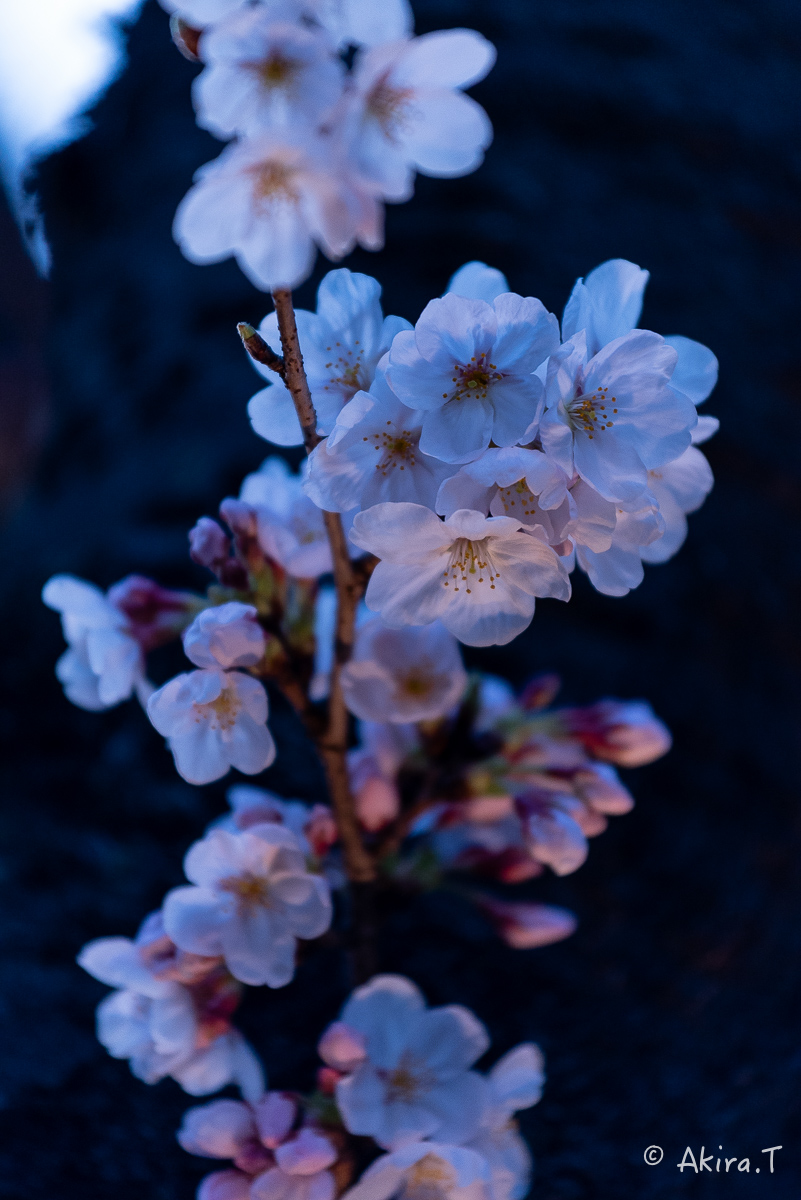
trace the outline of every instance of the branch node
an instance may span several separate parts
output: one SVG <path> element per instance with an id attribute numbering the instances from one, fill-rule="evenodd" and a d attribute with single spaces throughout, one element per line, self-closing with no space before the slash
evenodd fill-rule
<path id="1" fill-rule="evenodd" d="M 236 327 L 244 347 L 251 358 L 279 374 L 285 380 L 285 363 L 283 358 L 275 352 L 252 325 L 241 321 Z"/>

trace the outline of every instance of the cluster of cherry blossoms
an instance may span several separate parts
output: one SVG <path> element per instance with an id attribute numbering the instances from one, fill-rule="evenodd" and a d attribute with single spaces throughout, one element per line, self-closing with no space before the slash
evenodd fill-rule
<path id="1" fill-rule="evenodd" d="M 203 167 L 176 214 L 174 233 L 185 255 L 194 262 L 209 263 L 234 255 L 250 280 L 264 290 L 294 287 L 310 273 L 318 247 L 332 260 L 340 259 L 358 244 L 371 250 L 383 246 L 383 201 L 405 201 L 412 195 L 415 171 L 442 177 L 462 176 L 479 166 L 493 133 L 485 111 L 462 90 L 481 80 L 495 62 L 495 48 L 476 32 L 460 29 L 412 37 L 413 15 L 406 0 L 177 0 L 161 0 L 174 15 L 173 30 L 181 48 L 205 64 L 192 89 L 198 124 L 222 139 L 235 139 L 219 158 Z M 356 48 L 351 70 L 346 68 L 346 55 Z"/>
<path id="2" fill-rule="evenodd" d="M 648 272 L 621 258 L 604 263 L 575 284 L 560 322 L 539 300 L 511 293 L 501 272 L 476 261 L 463 266 L 415 322 L 382 313 L 378 281 L 343 268 L 320 282 L 316 312 L 294 310 L 289 290 L 310 274 L 318 247 L 331 259 L 383 242 L 383 202 L 409 199 L 416 172 L 455 177 L 477 168 L 492 136 L 488 118 L 463 90 L 484 77 L 495 59 L 492 45 L 464 29 L 414 36 L 408 0 L 162 0 L 181 50 L 204 65 L 192 89 L 199 124 L 232 144 L 199 172 L 175 219 L 175 235 L 187 257 L 200 264 L 234 256 L 254 284 L 273 293 L 275 309 L 259 327 L 238 326 L 245 346 L 267 383 L 248 403 L 253 431 L 276 447 L 306 446 L 299 473 L 273 454 L 188 535 L 190 558 L 213 577 L 204 591 L 176 591 L 134 574 L 107 590 L 65 574 L 48 580 L 42 600 L 60 614 L 67 647 L 55 670 L 70 701 L 100 711 L 136 696 L 186 782 L 204 786 L 235 771 L 254 778 L 271 766 L 278 750 L 269 726 L 269 691 L 281 691 L 319 754 L 328 787 L 311 804 L 237 781 L 227 790 L 228 808 L 187 851 L 184 885 L 172 889 L 133 937 L 99 937 L 79 953 L 81 967 L 114 990 L 97 1007 L 97 1038 L 147 1084 L 169 1077 L 194 1097 L 236 1086 L 243 1099 L 219 1098 L 188 1112 L 177 1138 L 190 1153 L 231 1163 L 202 1180 L 197 1200 L 523 1200 L 531 1180 L 531 1158 L 512 1118 L 541 1097 L 544 1060 L 532 1042 L 513 1048 L 486 1073 L 474 1069 L 489 1049 L 487 1030 L 459 1004 L 429 1009 L 414 982 L 377 973 L 377 895 L 404 897 L 447 885 L 511 948 L 532 950 L 568 937 L 578 924 L 573 912 L 535 899 L 530 880 L 577 871 L 610 817 L 628 812 L 635 802 L 616 769 L 642 766 L 668 751 L 671 735 L 645 702 L 606 699 L 585 707 L 552 707 L 561 683 L 553 674 L 536 677 L 517 695 L 503 679 L 465 669 L 460 646 L 506 645 L 530 624 L 537 598 L 569 599 L 576 565 L 602 593 L 621 597 L 643 580 L 643 563 L 663 563 L 677 551 L 714 481 L 700 445 L 719 424 L 695 411 L 717 382 L 717 359 L 697 341 L 637 329 Z M 319 1041 L 320 1068 L 313 1093 L 269 1091 L 264 1065 L 232 1021 L 245 987 L 284 988 L 321 938 L 349 953 L 357 987 Z M 170 680 L 150 680 L 149 652 L 180 638 L 188 668 Z"/>
<path id="3" fill-rule="evenodd" d="M 444 297 L 430 302 L 413 328 L 399 317 L 383 317 L 377 280 L 342 269 L 328 273 L 319 288 L 317 313 L 297 312 L 298 330 L 322 440 L 310 456 L 301 488 L 321 509 L 344 514 L 353 544 L 379 558 L 364 599 L 391 626 L 424 625 L 438 619 L 467 645 L 503 644 L 515 638 L 531 620 L 537 597 L 570 598 L 569 574 L 577 563 L 600 592 L 621 597 L 643 580 L 643 564 L 665 562 L 687 537 L 686 515 L 699 507 L 713 485 L 712 470 L 698 446 L 716 431 L 718 422 L 695 411 L 717 382 L 717 360 L 707 348 L 682 336 L 666 337 L 636 328 L 648 273 L 625 260 L 611 260 L 576 283 L 560 323 L 538 300 L 511 294 L 502 274 L 477 262 L 465 265 L 453 278 Z M 278 379 L 252 397 L 248 408 L 255 432 L 278 445 L 300 445 L 302 434 L 288 389 Z M 264 341 L 276 340 L 276 317 L 271 313 L 260 326 Z"/>

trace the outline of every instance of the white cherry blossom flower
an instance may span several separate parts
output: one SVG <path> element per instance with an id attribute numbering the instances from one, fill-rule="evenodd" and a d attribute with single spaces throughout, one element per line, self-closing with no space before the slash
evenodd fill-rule
<path id="1" fill-rule="evenodd" d="M 206 32 L 200 43 L 200 54 L 207 66 L 192 86 L 198 125 L 225 139 L 234 135 L 256 136 L 270 129 L 294 129 L 305 124 L 311 129 L 315 128 L 342 94 L 344 67 L 327 35 L 298 23 L 276 20 L 270 12 L 260 7 L 248 7 Z"/>
<path id="2" fill-rule="evenodd" d="M 479 261 L 471 261 L 459 268 L 451 278 L 446 289 L 446 294 L 451 293 L 470 299 L 481 299 L 491 304 L 499 296 L 510 291 L 506 277 L 499 270 Z"/>
<path id="3" fill-rule="evenodd" d="M 409 322 L 398 316 L 384 316 L 380 304 L 381 286 L 373 277 L 342 268 L 328 273 L 321 282 L 317 294 L 317 311 L 295 310 L 302 355 L 320 431 L 326 434 L 332 430 L 343 406 L 360 391 L 369 391 L 379 362 L 389 348 L 396 333 L 411 328 Z M 247 409 L 255 432 L 278 445 L 301 445 L 303 438 L 291 396 L 280 378 L 267 368 L 254 363 L 257 369 L 272 385 L 253 396 Z M 271 312 L 261 323 L 260 332 L 268 343 L 277 348 L 280 344 L 276 314 Z"/>
<path id="4" fill-rule="evenodd" d="M 264 553 L 284 567 L 289 575 L 299 578 L 315 578 L 332 571 L 331 551 L 320 508 L 304 493 L 305 472 L 297 476 L 283 459 L 274 456 L 265 460 L 259 470 L 245 477 L 239 497 L 256 511 L 259 542 Z M 354 549 L 352 557 L 358 556 Z"/>
<path id="5" fill-rule="evenodd" d="M 525 628 L 533 616 L 536 596 L 569 599 L 570 585 L 565 567 L 551 548 L 538 537 L 522 532 L 520 522 L 506 517 L 488 517 L 471 510 L 459 510 L 444 522 L 420 504 L 380 504 L 356 515 L 350 539 L 382 560 L 373 572 L 365 597 L 368 608 L 379 612 L 387 625 L 424 625 L 438 619 L 450 632 L 468 645 L 506 644 Z"/>
<path id="6" fill-rule="evenodd" d="M 183 634 L 183 642 L 185 653 L 196 666 L 203 668 L 221 667 L 226 669 L 256 665 L 263 656 L 265 645 L 264 633 L 258 622 L 257 610 L 252 606 L 236 602 L 228 603 L 203 610 Z"/>
<path id="7" fill-rule="evenodd" d="M 291 980 L 294 974 L 296 938 L 318 938 L 328 927 L 332 918 L 329 885 L 319 876 L 308 873 L 300 843 L 288 829 L 270 822 L 235 834 L 216 828 L 191 847 L 185 859 L 185 873 L 195 886 L 174 888 L 164 900 L 164 922 L 167 933 L 179 947 L 198 954 L 222 955 L 232 975 L 246 984 L 282 987 Z"/>
<path id="8" fill-rule="evenodd" d="M 379 369 L 370 391 L 357 393 L 342 410 L 329 437 L 311 453 L 305 491 L 322 509 L 346 512 L 358 507 L 366 508 L 383 501 L 407 501 L 433 507 L 441 482 L 457 469 L 420 451 L 419 443 L 424 414 L 412 410 L 399 401 L 387 383 L 384 371 Z"/>
<path id="9" fill-rule="evenodd" d="M 692 445 L 678 458 L 662 467 L 649 472 L 648 488 L 658 504 L 665 528 L 661 536 L 641 548 L 642 560 L 649 563 L 665 562 L 677 552 L 687 536 L 687 526 L 686 515 L 699 509 L 714 485 L 714 478 L 706 456 Z"/>
<path id="10" fill-rule="evenodd" d="M 544 1059 L 537 1045 L 526 1043 L 518 1046 L 503 1057 L 492 1069 L 487 1079 L 490 1096 L 479 1135 L 470 1142 L 468 1146 L 483 1156 L 490 1168 L 491 1178 L 489 1193 L 492 1200 L 522 1200 L 530 1188 L 532 1168 L 531 1155 L 512 1118 L 516 1111 L 533 1106 L 541 1097 L 544 1080 Z"/>
<path id="11" fill-rule="evenodd" d="M 640 317 L 644 290 L 650 274 L 628 260 L 614 259 L 602 264 L 576 283 L 563 315 L 562 334 L 565 343 L 577 333 L 584 332 L 590 358 L 612 341 L 629 333 L 637 326 Z M 677 361 L 669 385 L 675 391 L 697 404 L 706 399 L 717 382 L 718 364 L 714 354 L 704 345 L 682 336 L 672 335 L 664 339 L 677 353 Z"/>
<path id="12" fill-rule="evenodd" d="M 463 29 L 431 33 L 407 40 L 401 39 L 360 52 L 355 63 L 345 118 L 351 130 L 352 152 L 360 173 L 375 186 L 386 199 L 400 202 L 411 197 L 415 171 L 444 178 L 465 175 L 479 166 L 492 137 L 492 128 L 484 110 L 462 91 L 487 75 L 495 60 L 495 48 L 476 32 Z"/>
<path id="13" fill-rule="evenodd" d="M 286 826 L 295 836 L 307 859 L 321 858 L 338 839 L 338 833 L 331 809 L 327 805 L 317 804 L 311 806 L 299 800 L 286 800 L 267 790 L 250 785 L 236 785 L 229 788 L 226 795 L 231 811 L 230 815 L 218 819 L 211 827 L 239 832 L 264 823 L 273 823 Z"/>
<path id="14" fill-rule="evenodd" d="M 676 353 L 658 334 L 637 329 L 607 344 L 592 358 L 587 353 L 584 332 L 578 333 L 549 359 L 546 389 L 546 409 L 539 427 L 544 451 L 571 479 L 575 472 L 606 499 L 615 502 L 635 503 L 647 488 L 647 470 L 661 466 L 678 456 L 689 444 L 697 418 L 693 402 L 667 387 L 676 361 Z"/>
<path id="15" fill-rule="evenodd" d="M 42 602 L 62 615 L 62 628 L 69 647 L 57 662 L 56 674 L 70 700 L 78 706 L 93 711 L 109 708 L 137 693 L 145 702 L 148 687 L 144 679 L 144 659 L 139 643 L 127 631 L 128 622 L 124 614 L 109 601 L 99 588 L 69 575 L 55 575 L 47 582 L 42 593 Z"/>
<path id="16" fill-rule="evenodd" d="M 258 774 L 273 762 L 276 752 L 275 745 L 266 724 L 268 713 L 267 693 L 261 682 L 239 671 L 225 671 L 218 668 L 207 668 L 179 675 L 157 690 L 148 701 L 147 712 L 152 724 L 166 738 L 179 774 L 190 783 L 204 784 L 224 776 L 232 766 L 247 774 Z"/>
<path id="17" fill-rule="evenodd" d="M 339 47 L 356 46 L 373 46 L 403 38 L 411 33 L 413 26 L 413 15 L 408 0 L 381 0 L 380 5 L 373 0 L 312 0 L 308 11 L 330 33 Z"/>
<path id="18" fill-rule="evenodd" d="M 235 255 L 241 269 L 254 285 L 264 290 L 296 287 L 311 271 L 318 245 L 329 258 L 338 259 L 351 250 L 357 241 L 371 249 L 382 244 L 379 209 L 374 199 L 339 170 L 326 143 L 293 132 L 291 140 L 269 133 L 228 146 L 217 159 L 199 169 L 193 186 L 178 207 L 172 232 L 186 257 L 194 263 L 209 264 Z"/>
<path id="19" fill-rule="evenodd" d="M 396 1196 L 408 1200 L 488 1200 L 491 1183 L 490 1167 L 481 1154 L 465 1147 L 448 1145 L 440 1142 L 421 1141 L 381 1156 L 370 1165 L 357 1183 L 344 1194 L 343 1200 L 391 1200 Z"/>
<path id="20" fill-rule="evenodd" d="M 608 547 L 600 551 L 592 549 L 590 545 L 576 541 L 576 555 L 579 565 L 588 575 L 594 587 L 605 595 L 623 596 L 641 583 L 644 576 L 642 561 L 649 545 L 664 536 L 666 526 L 655 497 L 647 492 L 642 497 L 641 505 L 630 512 L 618 507 L 615 511 L 615 524 Z"/>
<path id="21" fill-rule="evenodd" d="M 264 1091 L 264 1075 L 256 1056 L 241 1034 L 224 1022 L 220 1032 L 220 1016 L 204 1016 L 203 1005 L 197 1003 L 191 988 L 149 971 L 137 943 L 125 938 L 101 938 L 87 944 L 78 957 L 78 964 L 102 982 L 117 989 L 100 1004 L 97 1011 L 97 1036 L 112 1057 L 129 1059 L 133 1075 L 150 1084 L 170 1075 L 191 1095 L 209 1094 L 230 1083 L 236 1083 L 250 1099 Z"/>
<path id="22" fill-rule="evenodd" d="M 373 1137 L 382 1147 L 393 1148 L 431 1136 L 458 1143 L 467 1140 L 479 1130 L 486 1101 L 485 1081 L 470 1068 L 490 1043 L 485 1029 L 470 1011 L 456 1004 L 428 1010 L 420 990 L 405 977 L 382 974 L 354 992 L 342 1010 L 341 1023 L 364 1038 L 365 1056 L 336 1087 L 336 1101 L 346 1127 L 353 1134 Z M 321 1053 L 328 1047 L 325 1039 L 321 1044 Z"/>
<path id="23" fill-rule="evenodd" d="M 456 638 L 437 623 L 421 628 L 390 629 L 378 618 L 372 618 L 357 631 L 353 657 L 342 670 L 340 678 L 347 706 L 357 717 L 378 722 L 407 723 L 435 719 L 446 714 L 458 703 L 468 684 Z"/>
<path id="24" fill-rule="evenodd" d="M 452 293 L 428 303 L 413 331 L 398 333 L 389 352 L 388 379 L 393 390 L 405 404 L 424 411 L 420 449 L 447 462 L 468 462 L 492 443 L 508 447 L 523 438 L 533 439 L 543 403 L 543 384 L 534 373 L 558 347 L 558 322 L 537 299 L 506 293 L 496 298 L 491 305 L 483 300 L 471 300 Z"/>

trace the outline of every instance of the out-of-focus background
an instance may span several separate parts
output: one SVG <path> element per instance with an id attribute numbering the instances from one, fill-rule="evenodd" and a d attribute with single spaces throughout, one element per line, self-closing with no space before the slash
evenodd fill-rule
<path id="1" fill-rule="evenodd" d="M 386 310 L 414 319 L 463 261 L 478 257 L 506 271 L 512 287 L 560 312 L 574 279 L 610 256 L 628 257 L 652 271 L 642 325 L 706 342 L 721 358 L 721 383 L 705 409 L 721 417 L 722 431 L 707 447 L 718 482 L 680 554 L 624 600 L 600 597 L 578 576 L 571 605 L 541 602 L 532 628 L 511 647 L 468 657 L 521 683 L 536 670 L 560 671 L 567 701 L 646 696 L 676 734 L 672 754 L 630 778 L 639 806 L 593 843 L 588 863 L 572 877 L 536 881 L 523 892 L 575 909 L 581 928 L 563 945 L 513 954 L 454 900 L 435 894 L 389 920 L 384 968 L 412 974 L 434 1002 L 465 1001 L 490 1025 L 496 1052 L 533 1037 L 548 1055 L 546 1097 L 522 1122 L 538 1162 L 534 1195 L 543 1200 L 753 1196 L 797 1199 L 801 1185 L 801 811 L 798 800 L 799 724 L 800 317 L 801 9 L 787 0 L 558 0 L 554 3 L 416 0 L 417 29 L 474 26 L 498 44 L 498 67 L 475 91 L 497 130 L 483 169 L 463 181 L 419 180 L 413 201 L 388 211 L 387 250 L 346 260 L 383 281 Z M 223 804 L 224 784 L 197 790 L 179 780 L 161 741 L 134 703 L 98 716 L 70 707 L 52 673 L 62 645 L 57 618 L 37 598 L 47 576 L 67 570 L 107 586 L 133 570 L 175 585 L 204 583 L 186 557 L 186 530 L 264 458 L 268 448 L 250 432 L 244 405 L 259 383 L 237 343 L 236 320 L 258 321 L 270 306 L 231 262 L 201 269 L 184 262 L 170 237 L 171 217 L 196 168 L 220 149 L 193 121 L 188 89 L 196 70 L 171 45 L 166 14 L 155 4 L 70 0 L 5 0 L 0 7 L 0 158 L 8 199 L 0 217 L 0 778 L 0 946 L 0 1089 L 4 1109 L 0 1196 L 28 1200 L 78 1196 L 83 1200 L 191 1200 L 203 1166 L 178 1148 L 173 1133 L 190 1101 L 171 1080 L 148 1089 L 94 1042 L 93 1009 L 105 990 L 74 967 L 74 954 L 91 936 L 132 933 L 181 875 L 181 854 Z M 347 984 L 325 953 L 284 990 L 250 994 L 241 1017 L 277 1088 L 311 1085 L 317 1035 L 337 1010 Z M 274 721 L 283 752 L 268 779 L 283 794 L 317 798 L 321 784 L 280 704 Z M 751 1158 L 751 1175 L 698 1177 L 675 1169 L 686 1147 Z M 113 70 L 121 71 L 81 126 L 74 119 Z M 52 258 L 49 282 L 38 276 L 18 230 L 21 222 L 39 265 Z M 103 11 L 130 22 L 117 36 L 96 25 Z M 658 1168 L 642 1162 L 651 1143 L 666 1151 Z M 299 297 L 310 308 L 324 262 Z M 773 1177 L 760 1149 L 781 1144 Z M 164 679 L 175 667 L 168 654 L 153 670 Z"/>

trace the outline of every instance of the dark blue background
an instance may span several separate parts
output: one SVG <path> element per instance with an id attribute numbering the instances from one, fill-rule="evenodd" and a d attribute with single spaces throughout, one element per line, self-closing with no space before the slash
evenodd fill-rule
<path id="1" fill-rule="evenodd" d="M 639 807 L 593 844 L 588 864 L 573 877 L 535 882 L 530 892 L 576 909 L 582 926 L 568 943 L 535 952 L 507 952 L 456 902 L 435 896 L 389 921 L 384 966 L 412 974 L 434 1002 L 465 1001 L 490 1025 L 498 1052 L 527 1037 L 541 1041 L 550 1067 L 545 1099 L 523 1121 L 539 1163 L 535 1194 L 543 1200 L 799 1195 L 801 1046 L 799 735 L 799 403 L 801 9 L 787 1 L 430 0 L 416 5 L 419 29 L 471 25 L 498 43 L 499 65 L 476 91 L 497 132 L 483 169 L 463 181 L 419 180 L 414 200 L 388 212 L 386 251 L 347 260 L 382 280 L 387 310 L 413 319 L 465 259 L 482 258 L 506 271 L 512 287 L 559 312 L 575 278 L 612 255 L 630 258 L 652 271 L 642 324 L 705 341 L 721 358 L 721 384 L 707 407 L 724 425 L 708 451 L 718 482 L 679 556 L 622 601 L 596 595 L 580 577 L 570 606 L 542 602 L 531 629 L 509 649 L 470 657 L 519 681 L 540 668 L 562 672 L 567 700 L 646 695 L 675 732 L 674 752 L 632 779 Z M 148 1089 L 94 1043 L 92 1009 L 105 991 L 72 965 L 76 950 L 92 936 L 128 933 L 181 877 L 181 853 L 222 805 L 223 785 L 197 790 L 179 781 L 161 741 L 133 704 L 98 716 L 68 706 L 51 672 L 61 646 L 57 620 L 37 602 L 43 580 L 67 569 L 107 585 L 134 569 L 176 585 L 201 581 L 185 557 L 186 531 L 266 455 L 244 412 L 257 381 L 235 338 L 236 320 L 260 320 L 269 305 L 231 263 L 201 269 L 184 262 L 170 238 L 171 216 L 195 169 L 219 148 L 194 126 L 187 92 L 195 70 L 170 45 L 165 14 L 150 0 L 130 37 L 130 67 L 97 108 L 93 132 L 43 165 L 40 188 L 55 262 L 49 289 L 38 288 L 11 247 L 0 292 L 1 487 L 7 502 L 0 585 L 0 813 L 3 1149 L 0 1153 L 0 1197 L 189 1200 L 202 1170 L 172 1138 L 188 1100 L 170 1080 Z M 336 1011 L 347 984 L 332 951 L 304 965 L 290 988 L 250 995 L 241 1022 L 264 1055 L 275 1087 L 310 1084 L 316 1036 Z M 319 795 L 320 782 L 280 704 L 273 723 L 284 748 L 272 780 L 286 794 Z M 750 1159 L 761 1175 L 696 1178 L 675 1169 L 687 1144 Z M 666 1149 L 661 1167 L 645 1167 L 641 1154 L 653 1142 Z M 782 1143 L 772 1178 L 760 1149 Z M 309 306 L 324 263 L 299 297 Z M 165 655 L 154 668 L 165 678 L 177 661 Z"/>

